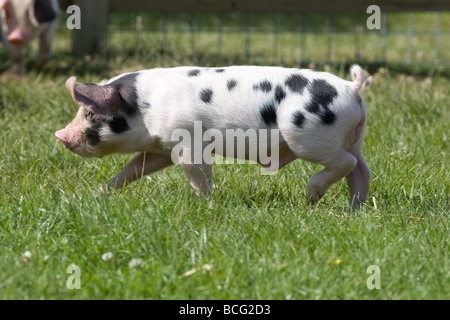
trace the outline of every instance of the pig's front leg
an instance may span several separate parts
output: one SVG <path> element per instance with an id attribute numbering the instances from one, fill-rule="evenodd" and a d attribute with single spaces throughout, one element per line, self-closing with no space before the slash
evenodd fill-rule
<path id="1" fill-rule="evenodd" d="M 212 177 L 212 169 L 211 165 L 203 164 L 183 164 L 182 162 L 181 166 L 187 176 L 190 180 L 191 185 L 199 196 L 202 195 L 207 198 L 211 195 L 212 190 L 213 186 Z"/>
<path id="2" fill-rule="evenodd" d="M 40 38 L 40 44 L 38 53 L 36 61 L 36 67 L 41 70 L 50 59 L 51 57 L 51 49 L 53 37 L 57 25 L 55 20 L 41 35 Z"/>
<path id="3" fill-rule="evenodd" d="M 146 175 L 148 175 L 165 168 L 173 164 L 172 160 L 170 155 L 155 154 L 143 152 L 138 155 L 129 162 L 120 173 L 109 180 L 106 185 L 106 189 L 111 188 L 117 190 L 122 188 L 125 184 L 129 184 L 137 180 Z M 102 187 L 102 192 L 105 192 L 105 187 Z"/>
<path id="4" fill-rule="evenodd" d="M 202 153 L 203 157 L 201 163 L 195 163 L 195 159 L 194 154 L 191 149 L 186 148 L 182 151 L 184 155 L 180 163 L 183 170 L 190 181 L 190 185 L 196 190 L 197 195 L 201 196 L 201 195 L 207 198 L 210 196 L 213 188 L 212 169 L 211 162 L 212 164 L 211 157 Z"/>
<path id="5" fill-rule="evenodd" d="M 16 75 L 20 75 L 24 74 L 26 70 L 24 60 L 22 53 L 22 47 L 14 45 L 8 43 L 8 51 L 12 65 L 10 69 L 7 71 L 9 72 Z"/>

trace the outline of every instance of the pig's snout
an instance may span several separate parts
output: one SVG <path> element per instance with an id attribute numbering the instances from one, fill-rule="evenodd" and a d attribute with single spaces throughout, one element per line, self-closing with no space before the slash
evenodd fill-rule
<path id="1" fill-rule="evenodd" d="M 55 136 L 62 142 L 63 142 L 66 148 L 70 150 L 72 150 L 74 147 L 76 143 L 75 142 L 76 140 L 74 135 L 75 133 L 73 129 L 73 125 L 69 124 L 67 127 L 56 132 L 55 131 Z"/>
<path id="2" fill-rule="evenodd" d="M 23 46 L 27 44 L 27 38 L 26 34 L 19 29 L 15 29 L 8 35 L 7 40 L 10 43 L 17 46 Z"/>
<path id="3" fill-rule="evenodd" d="M 55 131 L 55 136 L 61 141 L 63 142 L 67 149 L 68 147 L 69 149 L 69 143 L 68 139 L 66 135 L 65 129 L 63 129 L 56 132 Z"/>

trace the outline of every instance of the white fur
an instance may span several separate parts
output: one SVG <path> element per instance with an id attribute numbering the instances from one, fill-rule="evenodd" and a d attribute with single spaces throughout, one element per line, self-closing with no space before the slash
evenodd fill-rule
<path id="1" fill-rule="evenodd" d="M 213 128 L 223 131 L 230 128 L 249 129 L 281 129 L 280 145 L 288 145 L 279 156 L 289 160 L 281 161 L 281 166 L 298 157 L 323 165 L 328 168 L 313 178 L 309 187 L 309 194 L 312 200 L 319 200 L 331 184 L 350 174 L 359 162 L 365 175 L 365 182 L 360 175 L 356 179 L 359 184 L 359 190 L 351 190 L 354 207 L 360 206 L 359 199 L 364 200 L 368 187 L 367 177 L 370 175 L 360 154 L 366 119 L 366 107 L 359 94 L 360 90 L 370 84 L 370 80 L 365 81 L 363 70 L 355 64 L 351 69 L 352 82 L 341 79 L 329 73 L 273 67 L 239 66 L 224 68 L 225 72 L 217 73 L 215 69 L 187 67 L 181 67 L 170 69 L 156 69 L 141 72 L 137 86 L 140 98 L 152 105 L 143 115 L 144 122 L 152 139 L 170 150 L 174 145 L 171 136 L 174 130 L 181 128 L 192 130 L 194 121 L 201 121 L 205 130 Z M 324 80 L 338 91 L 338 96 L 329 107 L 336 115 L 336 123 L 330 126 L 324 125 L 318 117 L 306 111 L 305 107 L 312 97 L 306 88 L 302 94 L 291 93 L 285 84 L 286 78 L 293 73 L 299 73 L 310 81 L 317 80 Z M 276 85 L 281 85 L 286 94 L 285 99 L 277 107 L 277 125 L 269 126 L 262 121 L 260 112 L 262 105 L 274 97 L 274 93 Z M 292 120 L 295 111 L 302 111 L 307 118 L 304 128 L 297 127 Z M 254 85 L 267 79 L 272 85 L 271 93 L 253 89 Z M 205 103 L 200 98 L 200 92 L 206 88 L 213 91 L 212 103 Z M 237 85 L 232 91 L 228 90 L 227 82 L 232 79 L 237 80 Z M 187 73 L 195 68 L 201 71 L 198 75 L 189 77 Z M 198 192 L 208 193 L 209 189 Z M 197 184 L 197 190 L 202 188 Z"/>

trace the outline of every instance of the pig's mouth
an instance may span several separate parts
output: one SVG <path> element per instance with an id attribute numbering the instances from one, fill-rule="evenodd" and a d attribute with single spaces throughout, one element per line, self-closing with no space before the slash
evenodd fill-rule
<path id="1" fill-rule="evenodd" d="M 62 133 L 62 130 L 55 132 L 55 136 L 62 142 L 63 142 L 63 143 L 67 149 L 71 150 L 72 146 Z"/>
<path id="2" fill-rule="evenodd" d="M 82 146 L 83 144 L 78 141 L 74 142 L 67 138 L 66 131 L 65 133 L 64 129 L 59 131 L 55 132 L 55 136 L 62 142 L 67 149 L 76 154 L 80 156 L 89 158 L 90 157 L 95 157 L 94 153 L 89 152 L 87 146 L 85 145 L 84 149 Z"/>

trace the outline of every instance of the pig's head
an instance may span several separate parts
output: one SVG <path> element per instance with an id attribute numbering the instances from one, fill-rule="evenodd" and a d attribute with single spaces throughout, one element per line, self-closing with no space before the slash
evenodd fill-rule
<path id="1" fill-rule="evenodd" d="M 4 31 L 7 41 L 13 45 L 20 46 L 25 46 L 51 22 L 58 16 L 59 11 L 59 7 L 56 0 L 0 0 L 0 14 Z"/>
<path id="2" fill-rule="evenodd" d="M 66 148 L 79 155 L 85 157 L 100 157 L 117 152 L 122 152 L 126 149 L 126 144 L 129 143 L 129 136 L 131 129 L 131 122 L 139 111 L 137 104 L 137 95 L 135 87 L 136 74 L 128 74 L 117 80 L 104 85 L 76 83 L 76 77 L 72 77 L 67 80 L 66 85 L 71 94 L 73 99 L 80 107 L 76 116 L 70 124 L 55 133 L 56 137 L 63 142 Z"/>

